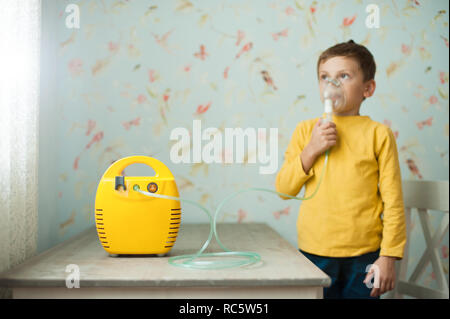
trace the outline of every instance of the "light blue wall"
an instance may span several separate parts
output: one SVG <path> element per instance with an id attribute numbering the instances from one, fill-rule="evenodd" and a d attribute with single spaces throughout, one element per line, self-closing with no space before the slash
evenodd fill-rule
<path id="1" fill-rule="evenodd" d="M 39 252 L 49 248 L 93 225 L 93 213 L 96 187 L 104 171 L 114 160 L 131 155 L 146 155 L 155 157 L 166 163 L 176 178 L 181 196 L 204 203 L 211 211 L 228 193 L 250 186 L 273 188 L 276 175 L 259 175 L 259 164 L 172 164 L 169 155 L 171 130 L 179 126 L 192 130 L 193 119 L 200 119 L 203 127 L 279 128 L 278 164 L 281 168 L 284 153 L 296 124 L 303 120 L 320 116 L 322 111 L 315 72 L 317 58 L 321 51 L 337 43 L 351 39 L 367 46 L 377 60 L 376 93 L 362 105 L 361 114 L 380 122 L 389 123 L 397 138 L 403 179 L 420 179 L 408 167 L 405 160 L 412 159 L 424 180 L 448 180 L 449 169 L 448 146 L 448 1 L 376 1 L 380 9 L 380 29 L 368 29 L 365 24 L 367 1 L 106 1 L 58 1 L 44 0 L 43 4 L 42 93 L 40 156 Z M 247 193 L 226 206 L 222 220 L 228 222 L 266 222 L 291 243 L 296 246 L 296 220 L 300 201 L 284 201 L 268 193 Z M 67 29 L 65 7 L 71 3 L 79 4 L 80 11 L 80 29 Z M 423 252 L 424 244 L 420 227 L 414 227 L 411 239 L 413 246 L 411 264 L 415 264 Z M 208 222 L 204 215 L 194 208 L 186 205 L 183 223 Z M 439 250 L 444 259 L 444 270 L 448 275 L 448 234 Z M 268 71 L 278 90 L 267 86 L 261 75 L 262 70 Z M 429 270 L 422 279 L 426 286 L 436 285 Z M 195 114 L 199 105 L 210 103 L 210 108 L 201 115 Z M 208 55 L 203 61 L 196 56 L 203 44 Z M 250 41 L 253 47 L 236 59 L 237 54 Z M 434 213 L 433 228 L 439 223 L 442 215 Z M 165 45 L 157 44 L 156 37 L 163 38 L 166 33 Z M 127 129 L 124 123 L 137 119 L 136 124 Z M 419 123 L 430 118 L 432 123 L 421 128 Z M 354 22 L 344 27 L 344 20 L 353 18 Z M 276 39 L 273 34 L 284 31 L 285 35 Z M 246 35 L 237 44 L 239 31 Z M 228 77 L 223 75 L 228 66 Z"/>

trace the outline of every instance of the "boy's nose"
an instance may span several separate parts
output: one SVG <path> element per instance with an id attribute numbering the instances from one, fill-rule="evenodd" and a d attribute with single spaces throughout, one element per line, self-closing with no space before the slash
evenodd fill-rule
<path id="1" fill-rule="evenodd" d="M 341 83 L 337 80 L 335 79 L 330 78 L 326 78 L 327 82 L 334 84 L 336 87 L 339 87 Z"/>

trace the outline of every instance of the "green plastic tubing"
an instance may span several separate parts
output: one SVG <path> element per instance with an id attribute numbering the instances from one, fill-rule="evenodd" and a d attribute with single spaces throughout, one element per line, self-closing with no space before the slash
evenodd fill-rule
<path id="1" fill-rule="evenodd" d="M 210 226 L 210 230 L 208 238 L 201 248 L 197 253 L 170 257 L 168 261 L 170 265 L 192 269 L 219 269 L 246 266 L 257 263 L 261 260 L 261 256 L 257 252 L 237 251 L 232 251 L 225 247 L 219 238 L 216 227 L 217 219 L 219 213 L 226 202 L 240 194 L 251 191 L 258 191 L 269 192 L 293 199 L 300 200 L 309 200 L 315 196 L 320 186 L 326 169 L 329 151 L 327 150 L 325 156 L 324 169 L 323 169 L 317 186 L 314 192 L 308 197 L 303 198 L 277 192 L 270 189 L 252 187 L 237 191 L 229 195 L 223 200 L 219 204 L 215 212 L 214 217 L 212 217 L 210 211 L 202 205 L 190 200 L 177 197 L 156 194 L 140 190 L 138 185 L 134 185 L 133 190 L 147 196 L 179 201 L 189 203 L 199 208 L 206 213 L 209 219 Z M 212 240 L 213 234 L 224 252 L 203 253 Z"/>

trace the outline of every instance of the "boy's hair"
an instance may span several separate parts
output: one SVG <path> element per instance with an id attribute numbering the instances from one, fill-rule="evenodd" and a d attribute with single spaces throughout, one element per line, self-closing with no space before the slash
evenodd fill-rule
<path id="1" fill-rule="evenodd" d="M 320 64 L 325 62 L 330 58 L 338 56 L 347 57 L 355 59 L 358 63 L 363 73 L 364 77 L 363 82 L 374 79 L 376 68 L 376 64 L 374 60 L 373 56 L 368 49 L 364 46 L 356 43 L 352 40 L 348 40 L 350 41 L 337 44 L 325 50 L 320 56 L 318 60 L 317 67 L 317 75 L 318 73 Z"/>

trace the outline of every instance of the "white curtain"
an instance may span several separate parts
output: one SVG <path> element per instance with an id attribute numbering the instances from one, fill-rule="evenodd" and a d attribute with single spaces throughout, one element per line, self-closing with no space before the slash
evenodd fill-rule
<path id="1" fill-rule="evenodd" d="M 36 252 L 37 240 L 37 208 L 38 128 L 40 60 L 41 6 L 41 0 L 0 0 L 0 273 L 24 261 Z"/>

